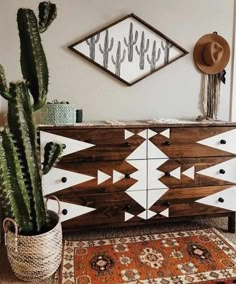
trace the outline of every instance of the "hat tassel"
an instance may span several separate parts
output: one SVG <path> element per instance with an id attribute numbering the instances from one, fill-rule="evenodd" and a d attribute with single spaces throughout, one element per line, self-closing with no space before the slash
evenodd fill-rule
<path id="1" fill-rule="evenodd" d="M 220 79 L 218 74 L 203 74 L 202 81 L 202 93 L 201 91 L 202 99 L 202 103 L 201 101 L 202 107 L 203 115 L 205 119 L 217 119 L 218 112 L 220 99 Z"/>

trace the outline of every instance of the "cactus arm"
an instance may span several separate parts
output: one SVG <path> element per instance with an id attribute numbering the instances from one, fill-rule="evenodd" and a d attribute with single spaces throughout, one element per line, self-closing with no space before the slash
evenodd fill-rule
<path id="1" fill-rule="evenodd" d="M 10 135 L 5 131 L 1 132 L 2 144 L 0 144 L 0 182 L 1 186 L 0 188 L 2 200 L 7 208 L 8 214 L 13 218 L 14 218 L 23 233 L 28 233 L 32 231 L 33 227 L 31 219 L 30 202 L 26 187 L 25 188 L 24 177 L 22 174 L 20 161 L 17 154 L 17 150 L 14 144 Z"/>
<path id="2" fill-rule="evenodd" d="M 46 144 L 44 150 L 44 156 L 43 167 L 42 172 L 43 170 L 43 175 L 47 174 L 55 164 L 59 161 L 59 157 L 60 157 L 63 150 L 63 145 L 51 142 L 50 142 Z"/>
<path id="3" fill-rule="evenodd" d="M 46 59 L 41 42 L 40 34 L 39 33 L 37 20 L 35 16 L 33 11 L 29 9 L 19 9 L 17 15 L 17 20 L 20 40 L 21 54 L 21 67 L 23 76 L 27 83 L 34 100 L 34 110 L 40 109 L 46 102 L 47 98 L 48 84 L 48 69 Z"/>
<path id="4" fill-rule="evenodd" d="M 47 29 L 56 17 L 57 16 L 57 12 L 56 5 L 45 1 L 40 3 L 38 8 L 39 12 L 39 32 L 42 33 L 47 30 Z"/>
<path id="5" fill-rule="evenodd" d="M 4 69 L 2 65 L 0 63 L 0 95 L 7 100 L 13 100 L 13 99 L 10 93 L 9 92 L 9 88 L 8 88 L 6 79 Z"/>
<path id="6" fill-rule="evenodd" d="M 19 151 L 20 157 L 22 161 L 22 165 L 24 169 L 25 177 L 24 177 L 31 200 L 31 213 L 34 221 L 34 228 L 36 232 L 42 230 L 46 225 L 46 213 L 45 206 L 42 193 L 41 172 L 38 152 L 37 145 L 37 137 L 35 127 L 33 121 L 31 104 L 30 97 L 28 90 L 24 82 L 20 82 L 16 83 L 10 83 L 10 92 L 14 95 L 15 99 L 15 103 L 8 102 L 8 123 L 10 130 L 13 135 L 16 144 Z"/>

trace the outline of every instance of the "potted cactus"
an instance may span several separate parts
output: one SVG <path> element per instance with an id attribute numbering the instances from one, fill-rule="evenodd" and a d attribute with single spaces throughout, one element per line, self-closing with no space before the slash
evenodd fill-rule
<path id="1" fill-rule="evenodd" d="M 62 146 L 51 142 L 45 146 L 44 161 L 41 165 L 40 153 L 37 136 L 37 129 L 34 123 L 33 112 L 43 107 L 47 101 L 48 81 L 48 69 L 45 55 L 41 42 L 40 33 L 45 32 L 56 16 L 56 5 L 49 2 L 41 2 L 39 6 L 39 21 L 31 9 L 20 8 L 17 13 L 17 21 L 19 33 L 21 54 L 20 60 L 23 80 L 7 83 L 3 68 L 0 64 L 0 95 L 8 101 L 7 126 L 0 133 L 0 193 L 1 209 L 6 218 L 4 222 L 5 238 L 9 261 L 14 272 L 18 278 L 28 281 L 45 279 L 54 273 L 60 264 L 61 259 L 62 239 L 61 225 L 57 214 L 47 210 L 42 189 L 42 174 L 47 173 L 57 160 L 62 151 Z"/>

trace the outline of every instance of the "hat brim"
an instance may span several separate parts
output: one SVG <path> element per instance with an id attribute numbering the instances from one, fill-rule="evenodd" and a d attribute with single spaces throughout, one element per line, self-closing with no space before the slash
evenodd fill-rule
<path id="1" fill-rule="evenodd" d="M 206 34 L 199 39 L 195 45 L 193 52 L 193 55 L 194 61 L 196 65 L 199 70 L 206 74 L 216 74 L 224 70 L 229 61 L 230 55 L 230 48 L 226 40 L 222 37 L 216 34 Z M 213 66 L 209 66 L 204 62 L 202 57 L 203 49 L 205 45 L 213 41 L 218 42 L 224 49 L 223 55 L 221 59 L 218 63 Z"/>

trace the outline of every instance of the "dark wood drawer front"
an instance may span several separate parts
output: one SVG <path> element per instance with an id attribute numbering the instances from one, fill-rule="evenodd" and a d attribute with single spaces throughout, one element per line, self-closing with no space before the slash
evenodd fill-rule
<path id="1" fill-rule="evenodd" d="M 194 157 L 217 156 L 226 156 L 236 152 L 236 144 L 233 137 L 236 133 L 232 132 L 236 131 L 235 127 L 182 127 L 174 128 L 174 127 L 169 129 L 170 133 L 168 138 L 161 135 L 156 135 L 149 139 L 153 143 L 170 158 L 183 157 Z M 197 142 L 208 138 L 212 138 L 212 141 L 206 143 L 212 145 L 212 147 L 204 145 Z M 154 132 L 160 133 L 164 128 L 151 128 Z"/>
<path id="2" fill-rule="evenodd" d="M 166 174 L 159 179 L 163 183 L 169 188 L 177 188 L 192 187 L 217 185 L 232 184 L 236 183 L 236 177 L 234 174 L 234 170 L 236 173 L 236 159 L 226 156 L 228 157 L 214 157 L 192 158 L 175 159 L 168 160 L 162 165 L 157 169 Z M 204 169 L 208 169 L 212 168 L 211 173 L 204 173 Z M 192 171 L 192 175 L 187 175 L 187 172 L 190 168 Z M 178 171 L 178 174 L 175 172 Z"/>
<path id="3" fill-rule="evenodd" d="M 169 217 L 181 216 L 202 215 L 214 213 L 218 213 L 227 212 L 227 210 L 204 205 L 203 204 L 195 203 L 194 201 L 209 194 L 209 189 L 205 188 L 200 188 L 196 191 L 194 196 L 189 198 L 189 193 L 191 190 L 190 188 L 174 193 L 182 196 L 182 199 L 172 199 L 171 194 L 166 193 L 166 195 L 150 208 L 150 209 L 157 214 L 148 219 L 141 218 L 140 215 L 145 211 L 144 208 L 137 203 L 131 198 L 125 194 L 119 193 L 92 195 L 83 195 L 69 194 L 57 195 L 60 200 L 71 203 L 96 208 L 96 210 L 64 222 L 63 223 L 63 228 L 72 229 L 76 226 L 89 226 L 104 225 L 102 226 L 119 224 L 130 225 L 134 222 L 140 224 L 151 221 L 155 219 L 163 218 L 160 213 L 168 207 L 170 211 Z M 210 191 L 213 193 L 224 189 L 224 187 L 212 187 Z M 127 213 L 134 216 L 129 220 L 125 221 L 125 214 Z"/>
<path id="4" fill-rule="evenodd" d="M 86 161 L 109 160 L 124 160 L 139 146 L 146 140 L 138 134 L 143 132 L 145 129 L 140 128 L 136 129 L 114 129 L 110 128 L 90 129 L 69 129 L 65 131 L 58 128 L 54 128 L 56 129 L 47 130 L 47 132 L 57 135 L 80 141 L 88 143 L 95 145 L 93 147 L 67 155 L 63 158 L 64 162 L 68 162 L 68 163 L 76 161 L 79 162 Z M 125 137 L 125 130 L 129 131 L 129 132 L 135 134 L 128 138 Z M 143 156 L 138 157 L 139 158 L 147 158 Z"/>

